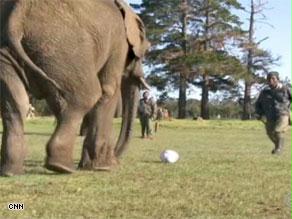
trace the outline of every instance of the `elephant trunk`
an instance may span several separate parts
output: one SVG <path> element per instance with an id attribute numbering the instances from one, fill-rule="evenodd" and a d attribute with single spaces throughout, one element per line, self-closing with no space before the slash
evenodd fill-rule
<path id="1" fill-rule="evenodd" d="M 122 80 L 121 88 L 122 98 L 123 107 L 122 120 L 122 124 L 119 137 L 115 147 L 115 154 L 118 158 L 119 157 L 127 150 L 130 139 L 132 134 L 132 130 L 135 118 L 136 118 L 136 114 L 139 100 L 139 89 L 141 82 L 135 77 L 124 77 Z"/>
<path id="2" fill-rule="evenodd" d="M 149 90 L 151 90 L 151 88 L 149 84 L 147 83 L 143 77 L 139 77 L 140 82 L 144 89 Z"/>

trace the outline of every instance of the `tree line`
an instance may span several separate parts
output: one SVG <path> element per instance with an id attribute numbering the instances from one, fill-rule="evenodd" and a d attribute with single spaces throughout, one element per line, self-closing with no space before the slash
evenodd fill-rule
<path id="1" fill-rule="evenodd" d="M 161 94 L 158 100 L 159 104 L 165 104 L 169 100 L 168 93 L 178 89 L 177 110 L 177 118 L 183 119 L 189 116 L 188 109 L 187 93 L 190 86 L 195 86 L 201 90 L 200 111 L 198 115 L 204 119 L 210 119 L 210 106 L 215 107 L 210 102 L 210 92 L 220 91 L 224 93 L 229 93 L 236 101 L 241 108 L 241 118 L 245 120 L 252 118 L 252 88 L 264 82 L 265 76 L 278 61 L 280 57 L 273 57 L 272 53 L 260 47 L 261 43 L 269 37 L 257 40 L 255 36 L 256 25 L 262 25 L 266 20 L 264 12 L 268 5 L 268 1 L 258 0 L 250 0 L 249 5 L 244 7 L 238 0 L 170 0 L 166 1 L 144 0 L 139 4 L 131 4 L 139 13 L 143 20 L 147 30 L 147 35 L 152 45 L 145 61 L 148 70 L 147 79 Z M 238 14 L 245 14 L 241 18 Z M 239 87 L 243 88 L 241 93 Z"/>

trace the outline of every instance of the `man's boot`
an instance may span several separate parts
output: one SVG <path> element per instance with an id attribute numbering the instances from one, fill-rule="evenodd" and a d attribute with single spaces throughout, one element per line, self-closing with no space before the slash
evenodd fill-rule
<path id="1" fill-rule="evenodd" d="M 281 154 L 282 150 L 284 146 L 284 136 L 282 134 L 278 133 L 276 135 L 277 140 L 275 144 L 275 148 L 272 150 L 272 154 L 278 155 Z"/>

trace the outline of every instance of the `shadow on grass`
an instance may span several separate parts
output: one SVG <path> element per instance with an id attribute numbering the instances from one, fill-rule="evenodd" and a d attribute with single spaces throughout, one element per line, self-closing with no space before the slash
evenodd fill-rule
<path id="1" fill-rule="evenodd" d="M 138 135 L 130 137 L 133 139 L 140 139 L 141 141 L 145 141 L 145 142 L 149 141 L 150 142 L 156 139 L 158 137 L 154 136 L 150 137 L 145 137 L 145 138 L 140 135 Z"/>
<path id="2" fill-rule="evenodd" d="M 24 165 L 27 167 L 32 167 L 30 168 L 35 167 L 43 166 L 44 162 L 40 160 L 25 160 Z"/>
<path id="3" fill-rule="evenodd" d="M 66 175 L 68 174 L 63 174 L 61 173 L 55 172 L 48 170 L 44 167 L 44 164 L 45 162 L 41 160 L 25 160 L 24 164 L 25 168 L 25 172 L 26 174 L 35 175 L 59 175 L 61 176 Z M 79 160 L 74 160 L 75 172 L 80 172 L 80 171 L 84 172 L 88 170 L 82 170 L 78 169 Z"/>
<path id="4" fill-rule="evenodd" d="M 60 173 L 54 172 L 52 172 L 47 170 L 43 167 L 44 168 L 38 167 L 40 168 L 27 169 L 25 170 L 25 174 L 32 175 L 39 175 L 50 176 L 65 175 Z"/>
<path id="5" fill-rule="evenodd" d="M 53 134 L 51 133 L 47 133 L 33 132 L 26 132 L 23 134 L 27 135 L 31 135 L 44 136 L 50 136 Z M 4 134 L 3 133 L 3 131 L 0 131 L 0 135 Z"/>
<path id="6" fill-rule="evenodd" d="M 163 164 L 161 161 L 157 160 L 143 160 L 140 162 L 144 163 L 155 164 Z"/>
<path id="7" fill-rule="evenodd" d="M 140 135 L 136 135 L 134 136 L 133 134 L 132 138 L 135 139 L 139 139 L 143 140 L 142 136 Z"/>
<path id="8" fill-rule="evenodd" d="M 25 174 L 36 175 L 55 175 L 53 176 L 60 175 L 65 175 L 59 173 L 47 170 L 44 166 L 44 161 L 36 160 L 27 160 L 24 162 L 25 170 Z"/>

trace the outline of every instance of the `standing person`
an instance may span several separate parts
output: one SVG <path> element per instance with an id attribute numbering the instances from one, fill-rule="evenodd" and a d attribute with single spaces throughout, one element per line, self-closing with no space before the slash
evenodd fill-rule
<path id="1" fill-rule="evenodd" d="M 30 119 L 35 117 L 35 108 L 30 104 L 29 103 L 29 108 L 26 116 L 29 120 Z"/>
<path id="2" fill-rule="evenodd" d="M 277 72 L 270 72 L 267 76 L 267 84 L 269 85 L 262 90 L 256 103 L 256 114 L 258 115 L 258 119 L 260 119 L 264 116 L 267 118 L 265 123 L 266 129 L 267 134 L 273 143 L 274 143 L 275 147 L 272 151 L 272 154 L 280 154 L 281 151 L 284 145 L 284 135 L 288 127 L 290 118 L 291 93 L 291 89 L 283 85 L 279 80 L 279 76 Z"/>
<path id="3" fill-rule="evenodd" d="M 154 119 L 155 114 L 156 106 L 154 99 L 150 97 L 149 91 L 145 91 L 143 94 L 143 96 L 139 103 L 138 112 L 139 117 L 140 119 L 142 135 L 141 137 L 143 138 L 148 137 L 148 138 L 152 138 L 152 134 L 151 119 Z"/>
<path id="4" fill-rule="evenodd" d="M 158 130 L 159 128 L 159 123 L 163 118 L 163 110 L 161 106 L 159 106 L 158 108 L 157 106 L 156 115 L 154 129 L 155 134 Z"/>

